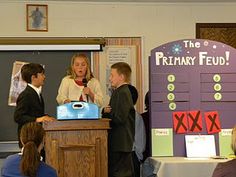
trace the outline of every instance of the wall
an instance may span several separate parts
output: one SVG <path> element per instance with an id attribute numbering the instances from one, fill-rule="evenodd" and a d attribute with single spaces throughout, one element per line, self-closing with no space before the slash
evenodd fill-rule
<path id="1" fill-rule="evenodd" d="M 0 18 L 1 22 L 0 35 L 2 37 L 59 37 L 70 36 L 81 37 L 143 37 L 143 64 L 144 78 L 148 78 L 148 58 L 150 54 L 150 50 L 166 42 L 187 38 L 195 38 L 195 23 L 232 23 L 236 21 L 235 11 L 236 3 L 172 3 L 140 3 L 136 4 L 132 3 L 93 3 L 59 2 L 55 1 L 51 2 L 43 1 L 0 1 Z M 31 3 L 38 4 L 48 4 L 49 22 L 49 32 L 26 32 L 26 5 Z M 148 89 L 148 79 L 144 81 L 144 94 Z"/>

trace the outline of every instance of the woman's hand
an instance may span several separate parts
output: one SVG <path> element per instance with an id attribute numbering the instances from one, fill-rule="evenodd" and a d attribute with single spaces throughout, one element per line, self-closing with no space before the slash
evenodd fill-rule
<path id="1" fill-rule="evenodd" d="M 64 102 L 64 104 L 69 103 L 72 101 L 70 99 L 66 99 Z"/>
<path id="2" fill-rule="evenodd" d="M 89 87 L 84 87 L 83 92 L 84 94 L 89 96 L 93 103 L 94 101 L 94 94 Z M 87 101 L 88 101 L 88 100 L 87 99 Z"/>

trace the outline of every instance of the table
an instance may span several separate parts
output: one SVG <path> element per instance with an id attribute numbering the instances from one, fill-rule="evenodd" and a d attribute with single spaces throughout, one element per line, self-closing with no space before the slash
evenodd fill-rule
<path id="1" fill-rule="evenodd" d="M 143 177 L 211 177 L 214 170 L 216 166 L 219 162 L 225 162 L 229 160 L 225 159 L 221 159 L 201 158 L 196 158 L 174 157 L 150 157 L 146 159 L 146 160 L 143 164 L 142 169 L 143 173 Z"/>

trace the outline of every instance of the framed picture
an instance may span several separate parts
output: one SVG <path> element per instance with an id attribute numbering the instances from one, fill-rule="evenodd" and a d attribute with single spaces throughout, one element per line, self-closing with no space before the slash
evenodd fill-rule
<path id="1" fill-rule="evenodd" d="M 40 31 L 47 32 L 48 30 L 48 7 L 47 5 L 31 4 L 27 4 L 26 7 L 27 23 L 27 31 Z"/>

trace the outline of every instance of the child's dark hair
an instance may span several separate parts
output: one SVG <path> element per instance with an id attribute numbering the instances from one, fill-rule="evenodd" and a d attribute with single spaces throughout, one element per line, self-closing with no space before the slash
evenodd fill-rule
<path id="1" fill-rule="evenodd" d="M 24 145 L 22 157 L 20 164 L 20 168 L 21 172 L 24 176 L 32 177 L 36 177 L 37 172 L 40 162 L 40 153 L 38 152 L 38 148 L 41 144 L 42 143 L 44 138 L 45 132 L 41 124 L 34 122 L 29 122 L 31 123 L 27 123 L 22 127 L 20 135 L 20 139 L 23 145 Z"/>
<path id="2" fill-rule="evenodd" d="M 25 82 L 30 83 L 32 82 L 31 78 L 34 74 L 35 77 L 37 77 L 37 74 L 40 73 L 44 73 L 45 71 L 42 65 L 34 63 L 28 63 L 30 64 L 26 64 L 22 66 L 21 70 L 21 74 L 22 78 Z"/>
<path id="3" fill-rule="evenodd" d="M 149 91 L 148 91 L 145 96 L 145 110 L 148 110 L 149 108 Z"/>
<path id="4" fill-rule="evenodd" d="M 132 85 L 128 85 L 132 98 L 134 106 L 136 104 L 138 97 L 138 93 L 137 89 L 133 86 Z"/>

